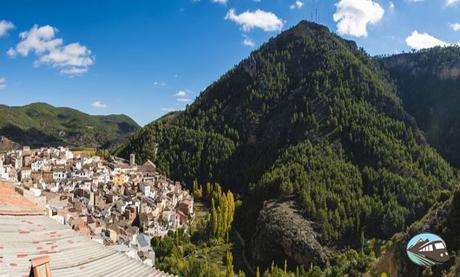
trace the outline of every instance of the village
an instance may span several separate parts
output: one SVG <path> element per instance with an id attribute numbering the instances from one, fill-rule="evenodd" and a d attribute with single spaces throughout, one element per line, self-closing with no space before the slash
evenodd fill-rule
<path id="1" fill-rule="evenodd" d="M 0 180 L 16 184 L 16 191 L 31 200 L 46 211 L 47 215 L 62 224 L 67 225 L 97 242 L 151 266 L 155 264 L 155 255 L 150 244 L 153 237 L 162 236 L 179 228 L 188 228 L 194 217 L 193 210 L 194 200 L 191 194 L 185 190 L 180 182 L 175 182 L 160 174 L 151 160 L 137 166 L 135 154 L 131 154 L 129 162 L 118 158 L 104 159 L 94 154 L 90 155 L 74 152 L 65 147 L 32 149 L 25 146 L 20 150 L 10 151 L 0 155 Z"/>

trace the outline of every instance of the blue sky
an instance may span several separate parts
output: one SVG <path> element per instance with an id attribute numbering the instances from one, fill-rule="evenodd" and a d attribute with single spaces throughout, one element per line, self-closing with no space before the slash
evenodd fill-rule
<path id="1" fill-rule="evenodd" d="M 371 54 L 390 54 L 417 48 L 460 43 L 460 2 L 453 0 L 254 0 L 151 0 L 125 1 L 109 0 L 50 1 L 17 0 L 0 2 L 0 104 L 22 105 L 34 102 L 46 102 L 56 106 L 69 106 L 91 114 L 128 114 L 142 126 L 171 110 L 182 109 L 205 88 L 269 38 L 305 19 L 317 19 L 314 12 L 318 9 L 318 21 L 345 38 L 354 40 Z"/>

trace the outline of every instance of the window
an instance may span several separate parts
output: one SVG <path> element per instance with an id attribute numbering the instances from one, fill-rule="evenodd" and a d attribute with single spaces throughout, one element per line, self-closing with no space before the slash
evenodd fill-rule
<path id="1" fill-rule="evenodd" d="M 436 249 L 445 249 L 445 245 L 441 242 L 437 242 L 439 243 L 435 243 L 434 245 Z"/>

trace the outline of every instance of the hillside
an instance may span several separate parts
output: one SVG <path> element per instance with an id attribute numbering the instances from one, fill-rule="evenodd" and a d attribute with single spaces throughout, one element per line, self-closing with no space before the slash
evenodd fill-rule
<path id="1" fill-rule="evenodd" d="M 302 244 L 308 245 L 309 241 L 338 250 L 363 247 L 364 241 L 372 238 L 387 239 L 424 215 L 438 200 L 443 190 L 452 190 L 458 183 L 457 174 L 440 155 L 429 146 L 414 120 L 403 108 L 392 83 L 378 64 L 352 42 L 340 38 L 323 26 L 304 21 L 272 39 L 206 89 L 187 110 L 166 122 L 153 122 L 136 133 L 116 154 L 126 157 L 134 152 L 141 161 L 152 159 L 164 173 L 175 179 L 221 182 L 224 186 L 240 193 L 244 204 L 236 218 L 236 227 L 251 244 L 252 262 L 259 265 L 269 265 L 274 258 L 281 265 L 285 258 L 292 265 L 299 264 L 307 268 L 314 257 L 295 253 L 289 245 L 293 230 L 280 226 L 283 222 L 298 221 L 298 213 L 315 230 L 314 238 L 308 236 Z M 296 208 L 283 219 L 270 217 L 264 212 L 269 206 L 263 201 L 272 199 L 288 203 L 295 202 Z M 332 277 L 357 269 L 342 269 L 335 271 L 328 269 Z M 271 232 L 258 232 L 256 221 L 272 228 L 263 228 Z M 268 250 L 259 242 L 280 241 Z M 336 259 L 322 255 L 321 267 Z M 329 251 L 318 250 L 315 256 Z"/>
<path id="2" fill-rule="evenodd" d="M 39 146 L 61 145 L 109 148 L 120 142 L 135 131 L 139 129 L 139 125 L 127 116 L 123 115 L 93 116 L 68 108 L 58 108 L 42 103 L 35 103 L 21 107 L 11 107 L 0 105 L 0 135 L 22 145 Z"/>
<path id="3" fill-rule="evenodd" d="M 410 226 L 407 231 L 396 234 L 387 244 L 387 250 L 371 266 L 369 272 L 372 277 L 378 275 L 385 270 L 389 276 L 422 276 L 424 268 L 416 266 L 405 257 L 405 248 L 409 240 L 417 234 L 428 232 L 440 235 L 445 241 L 451 256 L 450 260 L 444 264 L 432 267 L 431 271 L 434 276 L 458 276 L 460 273 L 460 256 L 458 250 L 460 247 L 460 238 L 457 233 L 460 227 L 460 191 L 458 190 L 444 202 L 436 205 L 421 219 Z"/>
<path id="4" fill-rule="evenodd" d="M 405 109 L 416 118 L 419 126 L 426 134 L 429 143 L 437 149 L 439 153 L 455 166 L 460 167 L 460 118 L 460 47 L 439 47 L 412 53 L 396 55 L 379 59 L 381 63 L 390 73 L 392 78 L 396 81 L 397 87 Z"/>

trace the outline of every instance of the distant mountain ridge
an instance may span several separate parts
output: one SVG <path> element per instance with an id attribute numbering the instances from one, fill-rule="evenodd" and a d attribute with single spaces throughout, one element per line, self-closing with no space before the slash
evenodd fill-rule
<path id="1" fill-rule="evenodd" d="M 126 115 L 109 115 L 105 116 L 93 115 L 89 115 L 74 109 L 61 107 L 55 107 L 45 103 L 33 103 L 19 107 L 12 107 L 4 105 L 0 105 L 0 136 L 4 136 L 10 140 L 23 145 L 28 145 L 36 147 L 41 146 L 50 146 L 61 145 L 111 148 L 122 141 L 141 127 L 136 122 Z"/>
<path id="2" fill-rule="evenodd" d="M 457 167 L 460 167 L 460 47 L 454 46 L 452 47 L 439 47 L 423 50 L 413 53 L 407 53 L 384 57 L 378 59 L 384 68 L 389 72 L 392 79 L 394 79 L 405 110 L 415 117 L 418 125 L 425 133 L 429 143 L 435 147 L 443 157 Z"/>

